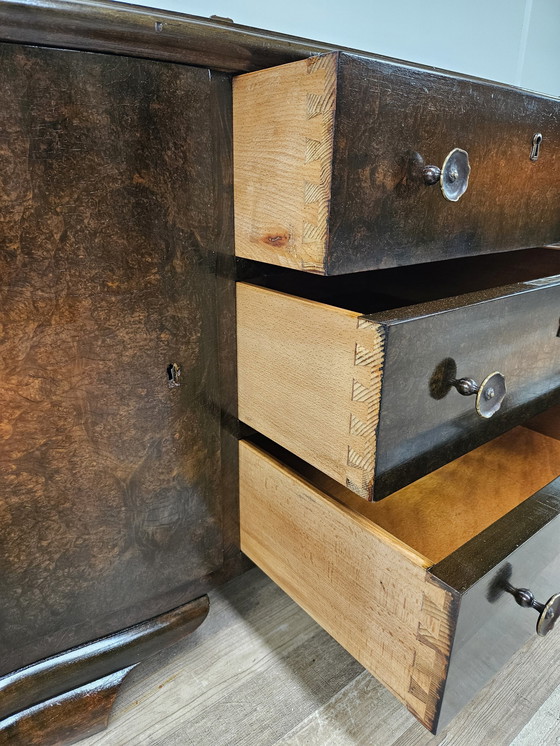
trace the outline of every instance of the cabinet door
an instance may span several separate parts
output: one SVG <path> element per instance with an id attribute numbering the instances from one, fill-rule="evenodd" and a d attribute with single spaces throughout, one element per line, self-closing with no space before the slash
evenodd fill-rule
<path id="1" fill-rule="evenodd" d="M 223 566 L 227 530 L 222 527 L 220 405 L 217 312 L 216 250 L 223 237 L 215 218 L 229 175 L 221 170 L 219 123 L 228 105 L 229 79 L 203 69 L 123 57 L 5 45 L 0 46 L 0 533 L 0 673 L 154 615 L 201 594 Z"/>

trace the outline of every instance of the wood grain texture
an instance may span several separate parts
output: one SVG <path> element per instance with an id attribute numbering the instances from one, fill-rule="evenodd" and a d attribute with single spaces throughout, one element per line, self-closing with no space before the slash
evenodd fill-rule
<path id="1" fill-rule="evenodd" d="M 295 105 L 295 116 L 279 117 L 287 101 L 304 98 L 306 61 L 238 77 L 234 90 L 237 127 L 235 154 L 236 210 L 236 252 L 240 256 L 325 274 L 339 274 L 517 249 L 558 241 L 560 231 L 557 206 L 560 195 L 560 101 L 555 99 L 382 61 L 340 52 L 324 56 L 335 69 L 335 81 L 328 85 L 336 90 L 335 115 L 328 118 L 330 133 L 323 138 L 332 154 L 331 190 L 315 191 L 319 199 L 318 214 L 327 216 L 327 230 L 321 220 L 322 263 L 308 262 L 305 238 L 292 216 L 305 214 L 309 207 L 300 182 L 287 177 L 299 172 L 295 157 L 299 152 L 299 170 L 307 169 L 303 104 Z M 469 152 L 471 173 L 468 191 L 457 204 L 446 200 L 438 187 L 425 186 L 421 169 L 429 164 L 441 167 L 448 153 L 458 147 Z M 548 145 L 537 162 L 530 161 L 532 136 L 539 131 Z M 282 245 L 282 251 L 270 250 L 270 237 Z M 281 147 L 275 147 L 279 132 Z"/>
<path id="2" fill-rule="evenodd" d="M 125 678 L 134 669 L 133 665 L 51 699 L 46 700 L 26 710 L 0 721 L 0 745 L 5 746 L 66 746 L 105 729 L 116 697 Z"/>
<path id="3" fill-rule="evenodd" d="M 237 418 L 237 401 L 236 304 L 235 261 L 233 254 L 233 175 L 232 152 L 232 97 L 230 76 L 211 74 L 210 102 L 212 114 L 209 122 L 212 134 L 213 152 L 208 165 L 214 175 L 211 223 L 213 232 L 212 250 L 216 252 L 216 318 L 217 370 L 219 382 L 219 400 L 207 402 L 220 421 L 220 497 L 223 539 L 223 578 L 231 577 L 248 566 L 239 549 L 238 473 L 237 468 L 237 434 L 239 424 Z"/>
<path id="4" fill-rule="evenodd" d="M 488 595 L 497 572 L 507 562 L 512 567 L 516 585 L 534 588 L 545 600 L 554 590 L 560 562 L 557 543 L 560 497 L 560 453 L 557 440 L 525 428 L 516 429 L 393 496 L 395 502 L 402 498 L 402 511 L 385 509 L 388 502 L 370 506 L 352 494 L 349 506 L 342 488 L 324 475 L 318 479 L 299 459 L 291 459 L 289 466 L 254 445 L 240 442 L 241 549 L 401 700 L 433 733 L 448 722 L 535 632 L 535 614 L 524 614 L 503 590 L 500 604 Z M 427 709 L 421 710 L 411 697 L 423 702 Z M 419 554 L 427 548 L 432 554 Z"/>
<path id="5" fill-rule="evenodd" d="M 4 185 L 0 193 L 0 366 L 2 378 L 0 468 L 1 643 L 0 670 L 4 673 L 163 612 L 199 595 L 224 572 L 224 530 L 230 547 L 236 540 L 236 509 L 222 511 L 220 492 L 220 388 L 216 314 L 216 202 L 230 181 L 223 180 L 216 145 L 218 130 L 207 125 L 220 117 L 213 75 L 204 70 L 128 58 L 6 46 L 1 46 L 0 171 Z M 181 364 L 183 385 L 170 389 L 166 369 L 172 361 Z"/>
<path id="6" fill-rule="evenodd" d="M 292 451 L 366 498 L 370 494 L 374 469 L 383 359 L 384 352 L 382 328 L 355 313 L 278 293 L 240 282 L 237 287 L 237 314 L 239 413 L 240 420 Z"/>
<path id="7" fill-rule="evenodd" d="M 257 568 L 210 593 L 211 609 L 207 620 L 192 637 L 138 667 L 128 679 L 115 705 L 109 729 L 84 741 L 84 746 L 182 746 L 189 743 L 204 746 L 337 746 L 470 746 L 480 743 L 496 746 L 555 746 L 557 735 L 555 703 L 558 697 L 560 649 L 554 635 L 530 640 L 477 696 L 441 733 L 433 737 L 391 694 Z M 530 740 L 532 731 L 538 738 Z"/>
<path id="8" fill-rule="evenodd" d="M 336 94 L 336 56 L 319 56 L 267 71 L 257 72 L 235 78 L 233 84 L 233 125 L 235 176 L 235 247 L 238 256 L 323 274 L 328 236 L 328 223 L 333 151 L 333 134 Z M 279 112 L 289 112 L 289 116 L 282 116 Z"/>
<path id="9" fill-rule="evenodd" d="M 0 39 L 7 41 L 156 59 L 207 67 L 230 72 L 254 70 L 295 60 L 332 49 L 332 45 L 232 24 L 218 20 L 104 0 L 58 0 L 47 2 L 40 0 L 8 0 L 0 5 Z"/>
<path id="10" fill-rule="evenodd" d="M 357 289 L 351 305 L 364 313 L 334 306 L 321 303 L 240 282 L 237 293 L 238 333 L 239 419 L 368 500 L 380 500 L 513 427 L 560 400 L 560 347 L 557 336 L 560 282 L 557 276 L 448 298 L 442 284 L 442 299 L 394 309 L 399 300 L 370 292 L 366 285 Z M 508 392 L 500 411 L 488 420 L 478 415 L 473 397 L 460 396 L 450 382 L 466 375 L 481 383 L 492 370 L 502 371 Z M 371 309 L 386 302 L 391 310 Z M 346 301 L 333 293 L 333 304 Z"/>
<path id="11" fill-rule="evenodd" d="M 545 744 L 553 744 L 558 741 L 558 712 L 560 708 L 560 690 L 556 689 L 537 711 L 530 722 L 524 727 L 511 743 L 511 746 L 531 746 L 536 743 Z"/>
<path id="12" fill-rule="evenodd" d="M 223 593 L 213 593 L 209 617 L 193 636 L 139 666 L 116 703 L 115 715 L 107 732 L 87 740 L 83 746 L 98 742 L 122 746 L 147 746 L 161 742 L 176 746 L 205 743 L 209 738 L 225 744 L 254 742 L 260 744 L 276 739 L 290 729 L 295 718 L 303 718 L 313 712 L 317 702 L 328 698 L 350 682 L 363 668 L 347 653 L 333 665 L 333 654 L 343 650 L 260 571 L 253 569 L 236 583 L 224 587 Z"/>
<path id="13" fill-rule="evenodd" d="M 428 561 L 372 523 L 322 494 L 274 459 L 246 442 L 240 442 L 240 501 L 242 550 L 383 683 L 429 728 L 435 726 L 450 649 L 454 620 L 454 598 L 451 592 L 431 581 L 426 569 Z"/>

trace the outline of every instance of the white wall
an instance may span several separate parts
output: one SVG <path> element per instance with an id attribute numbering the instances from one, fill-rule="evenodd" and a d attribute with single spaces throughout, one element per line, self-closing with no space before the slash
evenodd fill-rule
<path id="1" fill-rule="evenodd" d="M 231 18 L 237 23 L 309 38 L 462 72 L 560 96 L 560 0 L 383 0 L 275 0 L 136 0 L 139 4 L 202 16 L 216 15 Z"/>

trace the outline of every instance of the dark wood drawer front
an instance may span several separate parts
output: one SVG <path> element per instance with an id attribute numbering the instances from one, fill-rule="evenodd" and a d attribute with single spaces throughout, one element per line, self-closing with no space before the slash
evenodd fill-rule
<path id="1" fill-rule="evenodd" d="M 560 395 L 560 275 L 368 315 L 242 283 L 238 285 L 239 416 L 245 423 L 367 499 L 379 500 L 558 402 Z M 490 417 L 481 416 L 477 396 L 461 395 L 450 382 L 469 378 L 479 385 L 496 370 L 505 378 L 506 394 L 501 407 Z"/>
<path id="2" fill-rule="evenodd" d="M 525 283 L 479 294 L 472 294 L 386 314 L 386 320 L 381 315 L 375 319 L 384 325 L 386 342 L 381 394 L 376 460 L 376 499 L 389 494 L 469 450 L 478 446 L 558 401 L 560 397 L 560 275 L 545 282 Z M 501 372 L 505 378 L 507 392 L 501 408 L 490 418 L 481 417 L 476 408 L 476 396 L 462 396 L 447 382 L 468 377 L 480 383 L 495 370 Z"/>
<path id="3" fill-rule="evenodd" d="M 560 101 L 501 85 L 340 53 L 336 53 L 242 76 L 235 85 L 236 195 L 236 251 L 241 256 L 324 274 L 337 274 L 517 249 L 560 240 Z M 438 184 L 427 186 L 423 169 L 430 165 L 442 167 L 448 154 L 456 148 L 467 151 L 471 169 L 467 190 L 456 203 L 445 198 Z M 534 136 L 542 136 L 537 159 L 531 160 Z"/>
<path id="4" fill-rule="evenodd" d="M 460 593 L 459 613 L 439 720 L 440 728 L 450 720 L 535 632 L 538 614 L 534 609 L 520 607 L 505 587 L 509 583 L 513 588 L 528 588 L 539 602 L 544 603 L 555 593 L 560 592 L 560 478 L 554 481 L 470 541 L 431 570 L 433 575 Z"/>

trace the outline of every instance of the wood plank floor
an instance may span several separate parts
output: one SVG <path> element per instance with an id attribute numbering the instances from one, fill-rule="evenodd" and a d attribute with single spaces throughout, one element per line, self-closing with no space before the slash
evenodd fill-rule
<path id="1" fill-rule="evenodd" d="M 436 738 L 425 731 L 409 712 L 261 572 L 255 568 L 211 595 L 211 609 L 208 619 L 191 637 L 140 666 L 129 678 L 117 702 L 107 731 L 80 742 L 85 746 L 421 746 L 556 746 L 560 745 L 560 631 L 545 638 L 533 638 L 453 722 Z"/>

